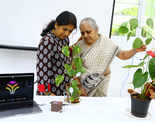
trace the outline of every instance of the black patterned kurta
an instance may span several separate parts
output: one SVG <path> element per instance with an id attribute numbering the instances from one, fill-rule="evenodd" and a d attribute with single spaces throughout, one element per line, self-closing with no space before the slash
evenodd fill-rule
<path id="1" fill-rule="evenodd" d="M 38 84 L 44 84 L 45 86 L 45 92 L 49 91 L 48 86 L 50 83 L 50 92 L 51 92 L 58 96 L 60 95 L 64 95 L 66 90 L 65 89 L 65 84 L 69 82 L 70 78 L 68 75 L 66 75 L 64 71 L 65 71 L 64 64 L 69 64 L 70 62 L 70 58 L 66 57 L 61 51 L 63 46 L 69 46 L 69 42 L 68 38 L 62 40 L 58 38 L 52 33 L 48 33 L 47 35 L 42 38 L 40 43 L 38 47 L 37 56 L 37 78 Z M 55 84 L 55 79 L 57 75 L 64 75 L 64 81 L 57 87 Z M 44 93 L 40 93 L 42 92 L 37 91 L 38 94 L 42 94 Z"/>

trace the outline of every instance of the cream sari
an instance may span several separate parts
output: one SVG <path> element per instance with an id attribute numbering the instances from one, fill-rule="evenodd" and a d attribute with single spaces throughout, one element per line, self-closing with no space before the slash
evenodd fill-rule
<path id="1" fill-rule="evenodd" d="M 103 75 L 106 70 L 114 57 L 118 52 L 118 46 L 117 46 L 108 38 L 102 35 L 100 35 L 100 38 L 90 47 L 87 46 L 83 40 L 80 41 L 76 44 L 80 46 L 82 50 L 80 56 L 83 60 L 84 62 L 84 66 L 86 69 L 86 73 L 82 74 L 80 77 L 81 82 L 86 91 L 89 97 L 90 96 L 105 96 L 107 95 L 107 91 L 110 78 L 110 75 L 105 76 Z"/>

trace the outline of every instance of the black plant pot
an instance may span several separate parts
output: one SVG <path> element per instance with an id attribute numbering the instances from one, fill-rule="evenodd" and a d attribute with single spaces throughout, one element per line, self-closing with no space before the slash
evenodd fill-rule
<path id="1" fill-rule="evenodd" d="M 142 100 L 134 97 L 132 96 L 138 96 L 138 94 L 133 94 L 135 95 L 131 95 L 131 112 L 134 116 L 138 117 L 142 117 L 143 118 L 147 116 L 148 111 L 151 100 L 151 99 Z"/>

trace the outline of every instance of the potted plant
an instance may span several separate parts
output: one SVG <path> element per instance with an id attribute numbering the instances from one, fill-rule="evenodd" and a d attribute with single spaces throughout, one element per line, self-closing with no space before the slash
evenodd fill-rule
<path id="1" fill-rule="evenodd" d="M 155 89 L 155 52 L 151 50 L 152 51 L 146 51 L 146 53 L 144 57 L 140 59 L 140 61 L 139 63 L 134 65 L 128 65 L 123 67 L 126 68 L 136 68 L 133 76 L 133 80 L 132 83 L 134 87 L 134 90 L 130 89 L 128 91 L 130 94 L 132 91 L 131 98 L 131 113 L 136 116 L 139 117 L 146 117 L 146 116 L 148 112 L 149 105 L 151 100 L 149 90 L 151 89 Z M 143 45 L 147 45 L 151 43 L 153 36 L 152 38 L 153 21 L 150 17 L 146 22 L 146 25 L 141 28 L 141 37 L 136 37 L 134 41 L 133 43 L 133 47 L 136 51 L 136 48 L 140 48 Z M 127 40 L 129 40 L 131 36 L 135 35 L 136 36 L 135 31 L 136 33 L 136 28 L 138 27 L 138 23 L 137 19 L 132 19 L 128 21 L 130 22 L 126 22 L 121 25 L 119 29 L 119 32 L 122 34 L 127 36 Z M 140 92 L 136 92 L 137 88 L 141 88 Z M 145 39 L 145 43 L 144 41 Z"/>
<path id="2" fill-rule="evenodd" d="M 67 99 L 68 97 L 67 101 L 73 103 L 78 103 L 79 101 L 79 99 L 81 92 L 79 87 L 80 83 L 78 78 L 77 78 L 80 74 L 85 72 L 85 70 L 83 66 L 83 62 L 81 58 L 80 58 L 78 54 L 80 53 L 81 49 L 78 45 L 72 47 L 66 46 L 65 45 L 62 49 L 63 54 L 68 57 L 72 57 L 71 64 L 65 64 L 66 75 L 67 73 L 71 78 L 70 83 L 69 83 L 66 85 Z M 64 76 L 62 75 L 58 75 L 55 80 L 56 85 L 59 86 L 60 83 L 64 80 Z"/>

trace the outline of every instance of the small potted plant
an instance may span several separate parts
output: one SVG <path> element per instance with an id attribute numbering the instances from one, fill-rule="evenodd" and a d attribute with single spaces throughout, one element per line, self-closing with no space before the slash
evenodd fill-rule
<path id="1" fill-rule="evenodd" d="M 68 97 L 67 101 L 72 103 L 76 103 L 80 102 L 79 99 L 81 92 L 79 87 L 80 83 L 78 77 L 80 74 L 85 72 L 85 70 L 83 66 L 83 62 L 81 58 L 80 58 L 78 54 L 80 53 L 81 49 L 79 46 L 75 46 L 71 47 L 67 46 L 64 46 L 62 49 L 63 54 L 68 57 L 72 57 L 71 64 L 65 64 L 66 75 L 67 73 L 70 77 L 71 78 L 70 83 L 69 83 L 66 85 L 67 99 Z M 60 83 L 64 80 L 64 76 L 62 75 L 58 75 L 55 80 L 56 85 L 59 86 Z"/>
<path id="2" fill-rule="evenodd" d="M 141 117 L 146 117 L 146 116 L 148 112 L 149 105 L 151 100 L 149 90 L 151 89 L 155 89 L 155 52 L 151 50 L 152 51 L 146 51 L 146 52 L 145 56 L 141 58 L 139 63 L 134 65 L 128 65 L 123 67 L 126 68 L 136 68 L 133 77 L 132 85 L 133 84 L 135 90 L 129 89 L 128 92 L 131 93 L 132 91 L 131 98 L 131 112 L 134 116 Z M 149 45 L 152 40 L 152 34 L 153 24 L 153 20 L 149 18 L 146 22 L 146 25 L 141 28 L 141 37 L 136 37 L 136 38 L 133 43 L 133 47 L 136 51 L 136 48 L 140 48 L 143 45 Z M 127 40 L 129 40 L 131 36 L 135 35 L 136 29 L 138 27 L 138 23 L 137 19 L 131 19 L 130 21 L 122 24 L 119 29 L 119 32 L 126 35 L 127 36 Z M 141 89 L 140 92 L 137 92 L 136 89 L 139 88 Z M 144 41 L 143 41 L 145 38 L 145 44 Z"/>

